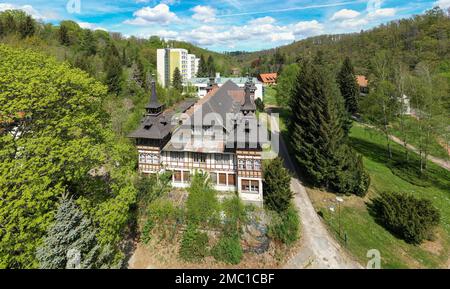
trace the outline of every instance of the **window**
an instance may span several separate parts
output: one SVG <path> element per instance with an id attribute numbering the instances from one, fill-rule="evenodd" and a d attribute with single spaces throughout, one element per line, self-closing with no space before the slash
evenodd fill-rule
<path id="1" fill-rule="evenodd" d="M 171 159 L 172 161 L 181 162 L 183 161 L 184 157 L 184 153 L 180 152 L 172 152 L 170 153 Z"/>
<path id="2" fill-rule="evenodd" d="M 239 159 L 238 163 L 239 169 L 243 170 L 244 168 L 245 170 L 245 160 L 241 159 Z"/>
<path id="3" fill-rule="evenodd" d="M 245 192 L 259 193 L 259 181 L 255 180 L 242 180 L 241 183 L 241 190 Z"/>
<path id="4" fill-rule="evenodd" d="M 253 192 L 259 192 L 259 181 L 253 180 L 252 179 L 251 184 L 250 191 Z"/>
<path id="5" fill-rule="evenodd" d="M 229 174 L 228 177 L 228 185 L 231 186 L 235 186 L 235 175 L 233 174 Z"/>
<path id="6" fill-rule="evenodd" d="M 254 170 L 261 170 L 261 161 L 259 160 L 254 160 Z"/>
<path id="7" fill-rule="evenodd" d="M 194 162 L 199 163 L 205 163 L 206 161 L 206 154 L 200 153 L 194 153 L 193 156 Z"/>
<path id="8" fill-rule="evenodd" d="M 174 182 L 182 182 L 182 172 L 180 171 L 174 171 Z"/>
<path id="9" fill-rule="evenodd" d="M 183 174 L 183 180 L 185 183 L 189 183 L 190 181 L 190 172 L 188 171 L 184 171 Z"/>
<path id="10" fill-rule="evenodd" d="M 223 164 L 223 158 L 221 154 L 215 154 L 215 160 L 216 164 Z"/>
<path id="11" fill-rule="evenodd" d="M 246 160 L 246 169 L 248 170 L 252 170 L 253 168 L 253 161 L 251 160 Z"/>
<path id="12" fill-rule="evenodd" d="M 213 185 L 216 185 L 217 183 L 217 174 L 215 173 L 210 173 L 210 178 Z"/>
<path id="13" fill-rule="evenodd" d="M 219 173 L 219 184 L 222 185 L 227 185 L 227 179 L 226 174 L 222 173 Z"/>
<path id="14" fill-rule="evenodd" d="M 159 164 L 159 158 L 158 154 L 146 153 L 140 153 L 139 157 L 139 161 L 140 163 L 151 164 Z"/>
<path id="15" fill-rule="evenodd" d="M 244 191 L 249 191 L 250 189 L 250 181 L 248 180 L 242 180 L 241 183 L 241 190 Z"/>

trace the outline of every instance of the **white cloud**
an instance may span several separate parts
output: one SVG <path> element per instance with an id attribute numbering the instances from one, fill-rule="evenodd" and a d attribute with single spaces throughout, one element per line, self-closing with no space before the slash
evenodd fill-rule
<path id="1" fill-rule="evenodd" d="M 438 6 L 443 9 L 450 8 L 450 0 L 439 0 L 435 2 L 434 6 Z"/>
<path id="2" fill-rule="evenodd" d="M 305 37 L 317 35 L 322 34 L 324 31 L 324 25 L 316 20 L 311 20 L 313 21 L 301 21 L 293 25 L 293 31 L 294 35 L 299 35 Z"/>
<path id="3" fill-rule="evenodd" d="M 332 21 L 339 21 L 356 18 L 357 17 L 360 15 L 360 12 L 354 10 L 348 9 L 342 9 L 334 13 L 330 19 Z"/>
<path id="4" fill-rule="evenodd" d="M 377 9 L 371 12 L 369 12 L 368 17 L 374 19 L 388 17 L 395 16 L 396 12 L 396 9 L 394 8 L 379 8 L 381 9 Z"/>
<path id="5" fill-rule="evenodd" d="M 156 23 L 165 25 L 179 20 L 175 13 L 171 12 L 169 7 L 165 4 L 159 4 L 152 8 L 145 7 L 133 13 L 135 17 L 134 19 L 124 21 L 125 24 L 138 25 L 146 25 Z"/>
<path id="6" fill-rule="evenodd" d="M 216 11 L 213 7 L 207 6 L 198 5 L 191 9 L 194 13 L 192 17 L 193 19 L 207 23 L 216 21 Z"/>
<path id="7" fill-rule="evenodd" d="M 20 6 L 15 4 L 5 3 L 0 3 L 0 11 L 11 10 L 21 10 L 23 11 L 34 18 L 39 20 L 43 20 L 56 19 L 57 15 L 53 13 L 50 13 L 42 14 L 35 9 L 30 5 L 26 5 Z"/>
<path id="8" fill-rule="evenodd" d="M 169 39 L 178 39 L 176 38 L 180 35 L 179 34 L 177 31 L 168 30 L 160 30 L 153 34 L 162 37 L 160 38 Z"/>
<path id="9" fill-rule="evenodd" d="M 276 22 L 277 21 L 273 18 L 269 16 L 264 16 L 266 17 L 257 18 L 249 21 L 249 24 L 252 25 L 257 25 L 272 24 Z"/>
<path id="10" fill-rule="evenodd" d="M 108 30 L 104 28 L 97 25 L 97 24 L 86 22 L 77 22 L 80 27 L 84 29 L 97 30 L 101 30 L 108 31 Z"/>

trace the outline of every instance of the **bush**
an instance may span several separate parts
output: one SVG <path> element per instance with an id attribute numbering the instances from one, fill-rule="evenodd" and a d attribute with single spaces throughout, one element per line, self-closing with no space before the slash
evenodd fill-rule
<path id="1" fill-rule="evenodd" d="M 149 204 L 147 215 L 148 217 L 142 231 L 141 238 L 143 242 L 148 243 L 151 238 L 151 231 L 155 229 L 160 235 L 161 239 L 173 236 L 175 233 L 177 224 L 180 223 L 183 217 L 183 211 L 179 208 L 174 205 L 171 200 L 163 199 L 158 199 Z"/>
<path id="2" fill-rule="evenodd" d="M 213 256 L 217 261 L 221 261 L 230 264 L 239 264 L 243 256 L 243 252 L 238 234 L 234 234 L 229 236 L 222 235 L 222 236 L 218 242 L 213 248 L 211 252 Z"/>
<path id="3" fill-rule="evenodd" d="M 247 211 L 245 206 L 237 195 L 232 198 L 226 199 L 222 201 L 222 207 L 225 214 L 225 221 L 224 232 L 228 234 L 240 234 L 241 232 L 242 225 L 247 222 Z"/>
<path id="4" fill-rule="evenodd" d="M 218 221 L 219 203 L 216 196 L 216 192 L 211 186 L 207 178 L 207 174 L 195 174 L 192 179 L 191 185 L 188 190 L 189 194 L 186 202 L 187 216 L 188 221 L 198 225 L 217 225 Z"/>
<path id="5" fill-rule="evenodd" d="M 197 227 L 193 224 L 189 224 L 185 232 L 183 233 L 180 250 L 179 251 L 179 255 L 184 261 L 195 262 L 201 261 L 208 253 L 208 247 L 207 249 L 208 241 L 208 236 L 204 233 L 198 231 Z"/>
<path id="6" fill-rule="evenodd" d="M 283 165 L 283 160 L 278 157 L 264 165 L 264 201 L 266 206 L 271 210 L 273 210 L 279 213 L 286 211 L 289 207 L 293 194 L 290 188 L 290 182 L 291 176 L 288 171 Z"/>
<path id="7" fill-rule="evenodd" d="M 361 156 L 357 154 L 349 148 L 345 147 L 336 157 L 338 158 L 337 163 L 337 168 L 335 171 L 335 175 L 330 178 L 330 188 L 335 191 L 342 194 L 353 194 L 361 197 L 365 196 L 368 190 L 370 183 L 370 177 L 363 165 L 363 161 Z"/>
<path id="8" fill-rule="evenodd" d="M 412 244 L 419 244 L 426 239 L 431 239 L 433 233 L 433 229 L 440 223 L 440 213 L 432 204 L 430 200 L 424 199 L 419 199 L 409 194 L 403 193 L 391 193 L 383 192 L 378 197 L 374 198 L 369 206 L 370 211 L 377 221 L 393 234 Z"/>
<path id="9" fill-rule="evenodd" d="M 272 221 L 268 229 L 268 234 L 272 239 L 277 240 L 287 245 L 291 245 L 298 240 L 299 236 L 299 217 L 297 211 L 292 204 L 286 211 L 279 214 L 275 213 L 273 216 Z"/>

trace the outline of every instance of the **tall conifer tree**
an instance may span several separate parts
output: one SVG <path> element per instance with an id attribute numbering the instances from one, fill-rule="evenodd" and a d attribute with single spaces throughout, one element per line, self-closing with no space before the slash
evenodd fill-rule
<path id="1" fill-rule="evenodd" d="M 356 79 L 353 66 L 349 57 L 346 57 L 343 63 L 340 71 L 337 77 L 338 82 L 341 93 L 344 98 L 347 111 L 351 114 L 355 114 L 358 110 L 358 100 L 359 88 Z"/>

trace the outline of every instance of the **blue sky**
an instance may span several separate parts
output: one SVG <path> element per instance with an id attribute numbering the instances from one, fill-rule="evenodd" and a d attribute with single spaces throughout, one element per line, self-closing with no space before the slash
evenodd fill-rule
<path id="1" fill-rule="evenodd" d="M 84 28 L 99 29 L 122 33 L 126 36 L 148 37 L 155 34 L 166 39 L 175 39 L 188 41 L 205 48 L 217 51 L 247 50 L 251 51 L 275 47 L 314 35 L 352 32 L 370 28 L 382 23 L 420 13 L 437 5 L 443 8 L 450 8 L 450 0 L 413 0 L 409 1 L 389 0 L 289 0 L 285 1 L 275 0 L 232 0 L 198 1 L 168 0 L 159 1 L 151 0 L 108 1 L 104 0 L 13 0 L 0 1 L 0 11 L 14 8 L 23 10 L 43 21 L 57 24 L 60 20 L 69 19 L 76 21 Z"/>

